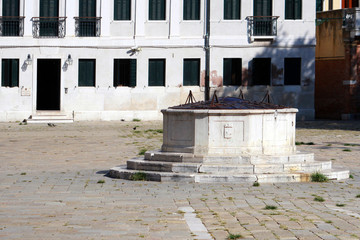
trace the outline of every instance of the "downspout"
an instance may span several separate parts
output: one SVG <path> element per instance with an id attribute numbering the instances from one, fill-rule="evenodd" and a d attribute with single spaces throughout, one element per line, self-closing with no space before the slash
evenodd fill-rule
<path id="1" fill-rule="evenodd" d="M 205 16 L 206 20 L 205 35 L 205 47 L 204 45 L 205 53 L 205 99 L 206 101 L 210 99 L 210 89 L 209 85 L 210 77 L 209 79 L 210 65 L 210 46 L 209 42 L 210 36 L 210 0 L 206 0 L 206 12 Z"/>

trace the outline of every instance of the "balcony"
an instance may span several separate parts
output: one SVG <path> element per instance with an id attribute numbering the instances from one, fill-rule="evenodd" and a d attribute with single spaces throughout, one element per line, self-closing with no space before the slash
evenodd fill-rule
<path id="1" fill-rule="evenodd" d="M 12 16 L 6 17 L 2 16 L 1 18 L 0 16 L 0 36 L 23 36 L 24 32 L 24 19 L 25 17 L 16 16 Z"/>
<path id="2" fill-rule="evenodd" d="M 78 37 L 100 37 L 101 31 L 101 17 L 75 17 L 75 36 Z"/>
<path id="3" fill-rule="evenodd" d="M 64 38 L 66 34 L 66 17 L 34 17 L 30 20 L 33 22 L 32 29 L 34 39 L 35 38 Z"/>
<path id="4" fill-rule="evenodd" d="M 249 16 L 245 18 L 248 22 L 248 35 L 251 40 L 251 41 L 258 40 L 275 40 L 275 39 L 277 35 L 277 22 L 278 16 Z"/>

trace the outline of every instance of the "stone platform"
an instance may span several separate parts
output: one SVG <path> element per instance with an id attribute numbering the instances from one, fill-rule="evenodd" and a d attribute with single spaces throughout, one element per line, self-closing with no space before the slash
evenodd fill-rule
<path id="1" fill-rule="evenodd" d="M 111 177 L 131 180 L 134 174 L 141 172 L 146 174 L 146 180 L 155 181 L 196 182 L 236 182 L 240 183 L 249 182 L 307 182 L 311 180 L 310 175 L 315 172 L 321 172 L 330 179 L 335 180 L 347 179 L 349 176 L 349 170 L 333 169 L 331 161 L 315 161 L 312 153 L 298 153 L 286 156 L 246 156 L 232 157 L 198 156 L 187 153 L 170 153 L 158 151 L 145 152 L 145 158 L 135 158 L 127 161 L 127 165 L 111 168 L 108 174 Z"/>

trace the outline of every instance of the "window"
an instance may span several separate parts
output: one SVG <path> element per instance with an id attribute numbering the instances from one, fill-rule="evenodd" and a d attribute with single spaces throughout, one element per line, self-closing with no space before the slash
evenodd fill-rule
<path id="1" fill-rule="evenodd" d="M 271 58 L 254 58 L 252 62 L 252 85 L 270 85 L 271 83 Z"/>
<path id="2" fill-rule="evenodd" d="M 95 87 L 95 74 L 96 60 L 94 59 L 80 59 L 79 62 L 78 83 L 79 87 Z"/>
<path id="3" fill-rule="evenodd" d="M 284 61 L 284 72 L 285 70 L 284 77 L 284 84 L 287 85 L 300 85 L 301 83 L 301 58 L 285 58 Z"/>
<path id="4" fill-rule="evenodd" d="M 131 0 L 114 0 L 114 20 L 131 20 Z"/>
<path id="5" fill-rule="evenodd" d="M 225 58 L 223 64 L 223 85 L 241 85 L 242 83 L 242 59 L 240 58 Z"/>
<path id="6" fill-rule="evenodd" d="M 254 0 L 254 16 L 272 16 L 272 0 Z"/>
<path id="7" fill-rule="evenodd" d="M 200 84 L 200 59 L 184 59 L 183 66 L 183 85 L 186 86 L 199 86 Z"/>
<path id="8" fill-rule="evenodd" d="M 285 0 L 285 19 L 301 19 L 302 17 L 302 0 Z"/>
<path id="9" fill-rule="evenodd" d="M 2 36 L 19 36 L 20 29 L 19 28 L 19 0 L 3 0 L 2 11 L 2 16 L 7 18 L 2 18 L 1 26 L 2 28 Z"/>
<path id="10" fill-rule="evenodd" d="M 224 19 L 227 20 L 233 20 L 240 19 L 241 3 L 241 1 L 239 0 L 224 0 Z"/>
<path id="11" fill-rule="evenodd" d="M 85 37 L 99 36 L 100 34 L 100 19 L 96 17 L 96 0 L 79 0 L 79 15 L 78 22 L 75 24 L 77 29 L 76 30 L 78 36 Z"/>
<path id="12" fill-rule="evenodd" d="M 48 37 L 53 36 L 58 36 L 59 28 L 59 19 L 56 18 L 59 17 L 59 0 L 40 0 L 40 36 L 46 36 Z"/>
<path id="13" fill-rule="evenodd" d="M 200 0 L 183 0 L 183 20 L 200 20 Z"/>
<path id="14" fill-rule="evenodd" d="M 166 62 L 165 64 L 165 59 L 149 59 L 149 81 L 148 85 L 151 86 L 165 86 L 165 68 Z"/>
<path id="15" fill-rule="evenodd" d="M 166 0 L 149 0 L 149 20 L 166 20 L 166 13 L 165 15 L 166 9 Z"/>
<path id="16" fill-rule="evenodd" d="M 17 59 L 3 59 L 2 62 L 2 86 L 5 87 L 18 87 L 19 85 L 19 60 Z"/>
<path id="17" fill-rule="evenodd" d="M 135 87 L 136 85 L 136 59 L 114 59 L 114 77 L 113 81 L 114 87 L 123 86 Z"/>
<path id="18" fill-rule="evenodd" d="M 333 10 L 333 0 L 328 0 L 328 10 Z"/>
<path id="19" fill-rule="evenodd" d="M 316 0 L 316 11 L 318 12 L 319 11 L 323 11 L 323 5 L 322 1 L 324 0 Z"/>

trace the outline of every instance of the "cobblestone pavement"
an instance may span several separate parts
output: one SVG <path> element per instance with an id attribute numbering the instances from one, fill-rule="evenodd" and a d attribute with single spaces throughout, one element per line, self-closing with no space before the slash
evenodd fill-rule
<path id="1" fill-rule="evenodd" d="M 111 167 L 123 164 L 128 159 L 136 156 L 145 149 L 151 150 L 161 148 L 161 122 L 77 122 L 73 124 L 59 124 L 52 128 L 45 124 L 33 125 L 19 125 L 19 123 L 0 123 L 0 239 L 180 239 L 201 239 L 189 227 L 184 217 L 183 207 L 191 207 L 210 233 L 213 239 L 224 239 L 239 234 L 244 239 L 360 239 L 360 122 L 315 122 L 298 123 L 297 133 L 298 149 L 315 153 L 317 158 L 332 159 L 334 165 L 344 166 L 351 170 L 352 179 L 339 182 L 315 183 L 295 183 L 261 184 L 258 188 L 248 184 L 190 184 L 178 183 L 134 182 L 108 178 L 103 175 Z"/>

